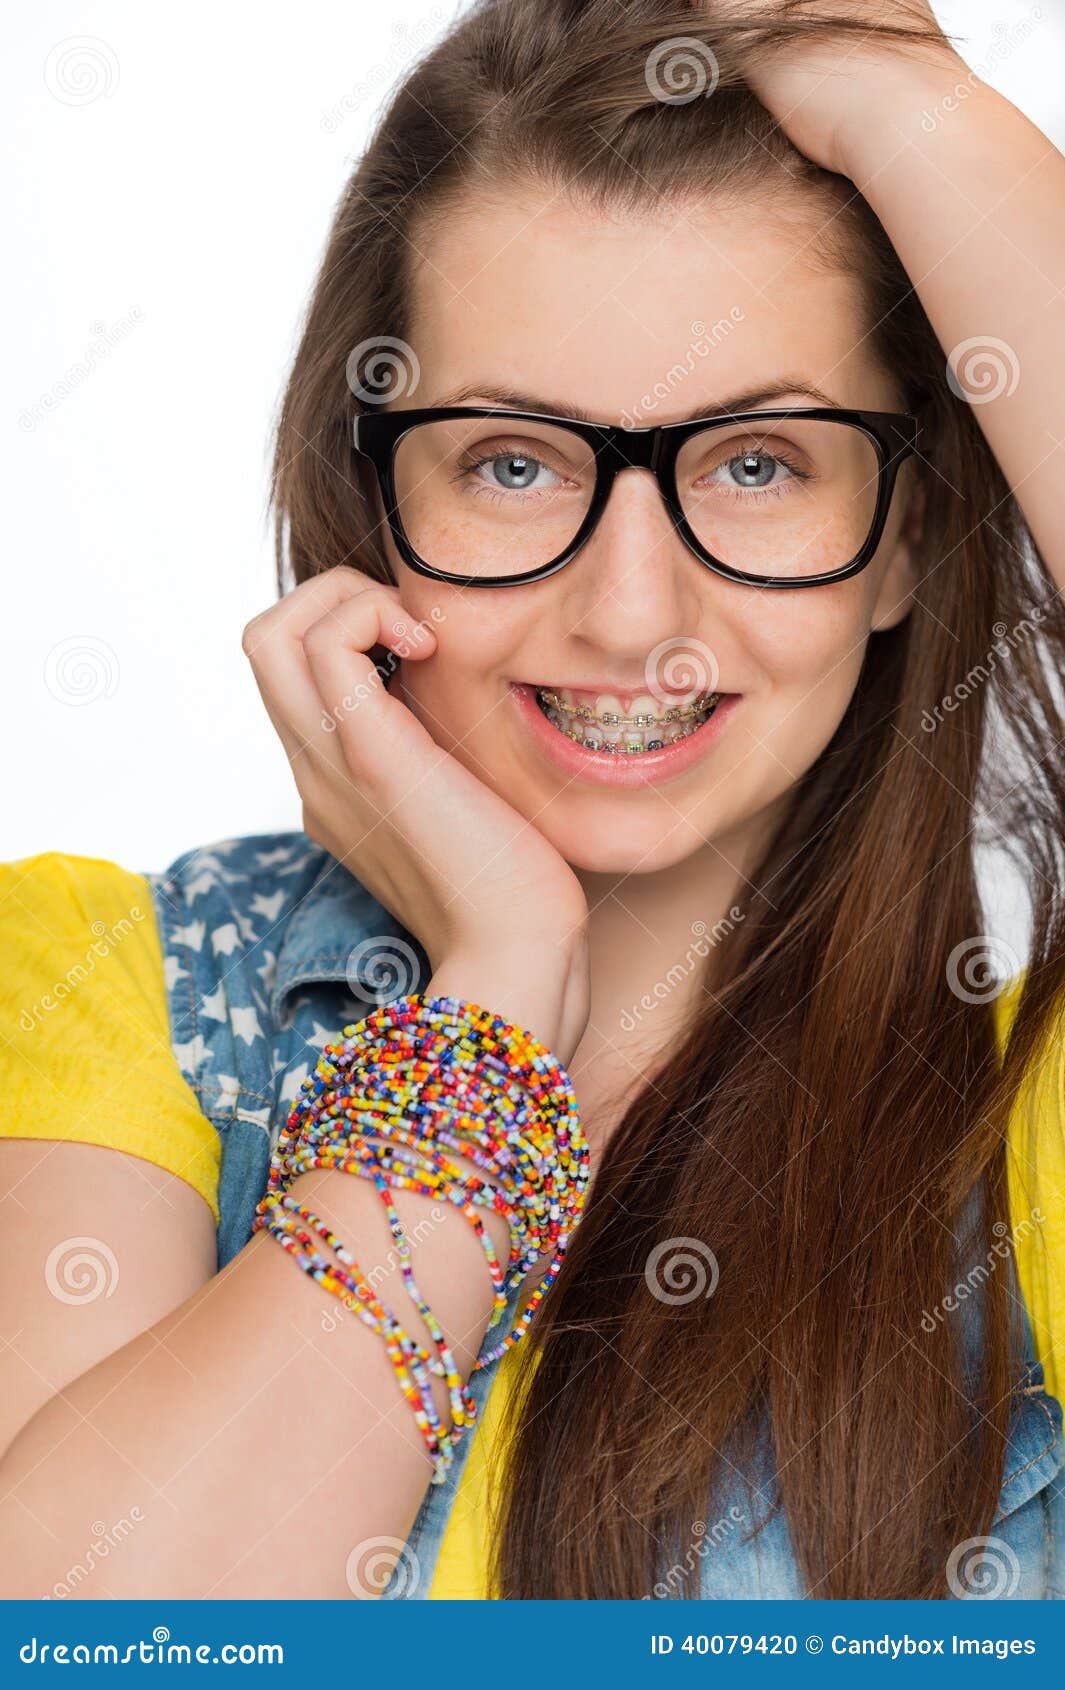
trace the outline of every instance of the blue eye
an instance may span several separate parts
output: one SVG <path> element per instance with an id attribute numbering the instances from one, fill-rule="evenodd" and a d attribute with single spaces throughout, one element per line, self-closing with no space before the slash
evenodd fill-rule
<path id="1" fill-rule="evenodd" d="M 771 483 L 777 467 L 783 467 L 778 460 L 765 453 L 750 452 L 730 459 L 725 466 L 730 475 L 737 475 L 736 485 L 749 488 L 763 488 Z M 740 466 L 738 474 L 736 466 Z"/>
<path id="2" fill-rule="evenodd" d="M 532 485 L 541 466 L 537 459 L 521 456 L 492 459 L 491 467 L 494 477 L 501 486 L 508 488 L 527 488 Z"/>

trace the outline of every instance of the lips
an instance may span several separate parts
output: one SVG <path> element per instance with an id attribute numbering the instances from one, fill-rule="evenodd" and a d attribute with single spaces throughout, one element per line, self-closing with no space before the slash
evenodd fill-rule
<path id="1" fill-rule="evenodd" d="M 539 706 L 553 726 L 580 745 L 602 755 L 644 755 L 661 750 L 692 733 L 710 719 L 722 696 L 714 692 L 692 692 L 667 703 L 648 694 L 601 694 L 543 687 L 535 689 Z"/>
<path id="2" fill-rule="evenodd" d="M 548 712 L 558 707 L 542 705 L 538 694 L 555 690 L 516 682 L 510 687 L 510 700 L 518 721 L 519 731 L 543 760 L 571 781 L 576 779 L 599 785 L 630 788 L 670 781 L 684 775 L 707 754 L 742 698 L 740 694 L 697 695 L 695 713 L 670 717 L 659 700 L 656 706 L 661 715 L 653 724 L 595 723 L 575 714 L 561 715 L 556 723 Z M 663 742 L 661 747 L 628 750 L 624 742 L 626 734 Z M 605 750 L 594 742 L 599 731 L 614 749 Z M 633 715 L 645 713 L 632 710 L 632 698 L 622 694 Z M 585 743 L 585 735 L 591 730 L 592 745 Z M 675 707 L 678 711 L 691 708 L 686 704 Z M 566 691 L 553 696 L 565 698 Z"/>

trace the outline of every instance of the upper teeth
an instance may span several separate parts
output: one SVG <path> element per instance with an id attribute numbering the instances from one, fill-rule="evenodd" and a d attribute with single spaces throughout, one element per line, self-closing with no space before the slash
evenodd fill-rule
<path id="1" fill-rule="evenodd" d="M 718 695 L 710 691 L 696 694 L 684 704 L 663 709 L 660 701 L 649 694 L 633 696 L 627 713 L 617 695 L 597 694 L 593 703 L 589 697 L 578 702 L 567 688 L 557 693 L 545 688 L 539 688 L 539 695 L 542 701 L 568 716 L 599 723 L 604 726 L 647 727 L 689 719 L 703 714 L 717 702 Z"/>

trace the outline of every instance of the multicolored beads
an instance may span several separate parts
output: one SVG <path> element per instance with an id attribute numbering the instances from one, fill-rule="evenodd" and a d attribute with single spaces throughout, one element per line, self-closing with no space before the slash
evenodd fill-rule
<path id="1" fill-rule="evenodd" d="M 408 1242 L 388 1190 L 393 1186 L 456 1204 L 482 1243 L 495 1292 L 488 1330 L 498 1322 L 512 1290 L 548 1249 L 553 1259 L 510 1334 L 475 1362 L 475 1370 L 495 1360 L 523 1337 L 558 1272 L 583 1207 L 589 1176 L 589 1155 L 570 1078 L 555 1057 L 529 1033 L 468 1000 L 408 994 L 344 1028 L 342 1041 L 326 1045 L 314 1075 L 305 1080 L 279 1137 L 252 1230 L 267 1229 L 295 1258 L 301 1267 L 381 1335 L 433 1462 L 432 1484 L 444 1482 L 459 1436 L 476 1420 L 476 1404 L 463 1383 L 442 1329 L 414 1282 Z M 412 1339 L 365 1281 L 353 1257 L 318 1216 L 287 1194 L 293 1178 L 316 1167 L 344 1171 L 374 1181 L 384 1203 L 407 1289 L 433 1340 L 435 1355 Z M 504 1268 L 478 1212 L 486 1207 L 506 1216 L 512 1245 Z M 432 1392 L 432 1376 L 446 1380 L 451 1410 L 451 1429 L 443 1427 Z M 477 1163 L 486 1177 L 464 1171 L 446 1154 L 449 1149 Z M 332 1263 L 317 1252 L 309 1228 L 334 1251 Z"/>

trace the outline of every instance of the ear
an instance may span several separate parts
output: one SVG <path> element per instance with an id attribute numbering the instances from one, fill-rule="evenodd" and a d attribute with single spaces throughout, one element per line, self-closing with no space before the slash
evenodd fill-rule
<path id="1" fill-rule="evenodd" d="M 918 577 L 917 560 L 923 537 L 927 492 L 924 482 L 917 482 L 911 492 L 897 540 L 881 582 L 870 625 L 872 632 L 887 630 L 899 624 L 910 611 Z"/>

